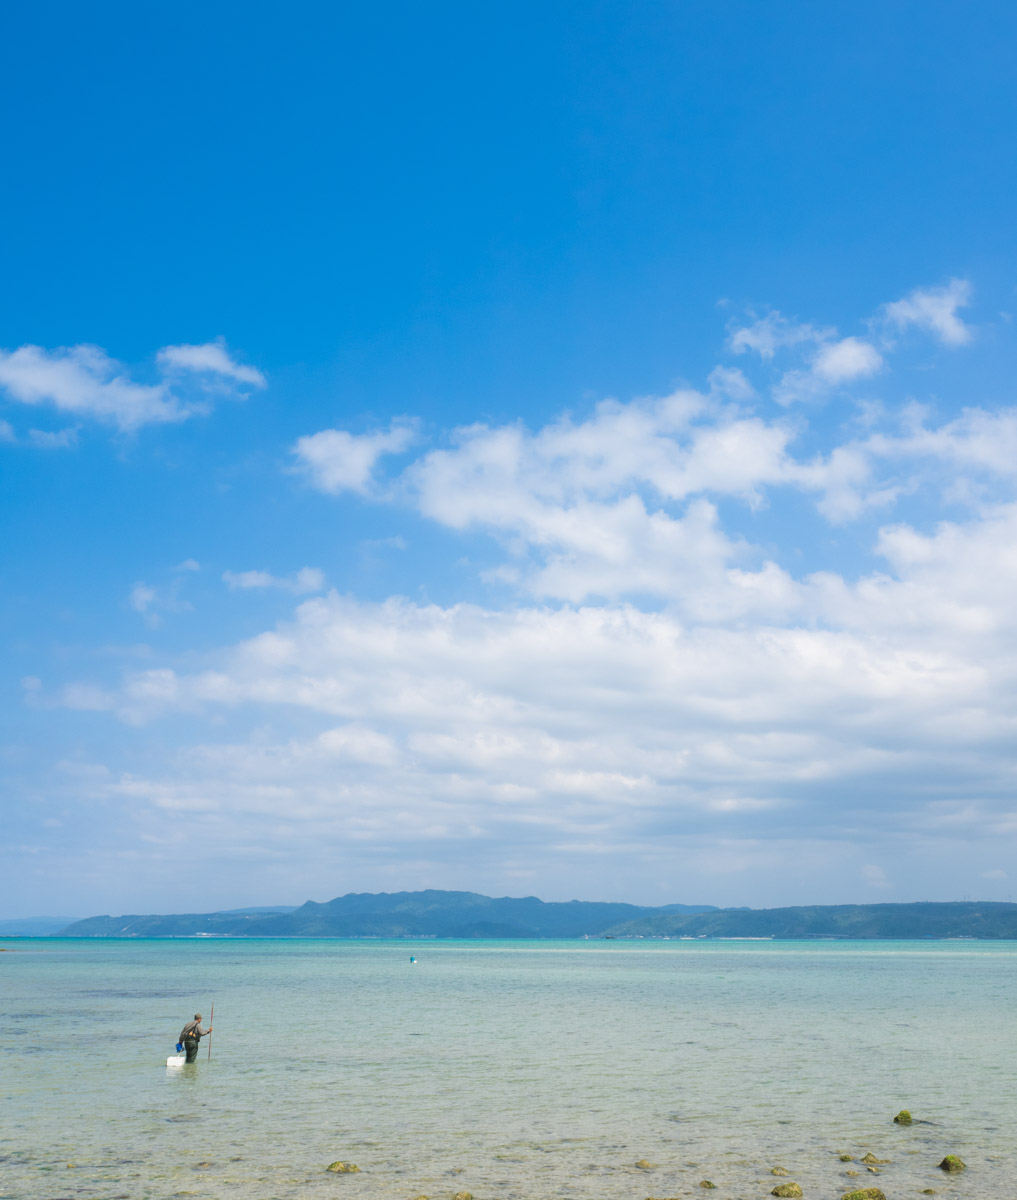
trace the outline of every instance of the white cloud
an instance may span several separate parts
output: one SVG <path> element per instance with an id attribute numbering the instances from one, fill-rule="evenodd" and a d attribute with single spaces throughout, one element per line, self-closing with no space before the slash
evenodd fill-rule
<path id="1" fill-rule="evenodd" d="M 245 590 L 274 588 L 285 590 L 297 595 L 321 591 L 325 586 L 325 575 L 319 568 L 305 567 L 287 577 L 278 577 L 264 571 L 252 570 L 242 572 L 224 571 L 222 578 L 232 590 Z"/>
<path id="2" fill-rule="evenodd" d="M 300 469 L 308 475 L 313 485 L 320 490 L 335 494 L 346 490 L 363 493 L 369 489 L 375 465 L 382 455 L 401 453 L 409 447 L 414 435 L 412 426 L 406 422 L 394 421 L 387 432 L 362 435 L 355 435 L 343 430 L 331 429 L 299 438 L 293 449 Z"/>
<path id="3" fill-rule="evenodd" d="M 156 589 L 139 581 L 132 588 L 128 597 L 128 603 L 133 610 L 142 614 L 147 613 L 156 600 L 158 594 Z"/>
<path id="4" fill-rule="evenodd" d="M 812 369 L 816 375 L 832 385 L 875 374 L 882 366 L 882 357 L 871 344 L 855 337 L 846 337 L 838 341 L 827 343 L 820 348 L 814 359 Z"/>
<path id="5" fill-rule="evenodd" d="M 783 404 L 820 398 L 832 389 L 877 374 L 884 366 L 883 357 L 872 343 L 856 336 L 839 337 L 836 329 L 788 320 L 777 311 L 747 326 L 737 329 L 729 336 L 729 345 L 735 353 L 756 352 L 767 362 L 781 349 L 798 349 L 805 358 L 806 367 L 785 370 L 775 389 L 773 397 Z"/>
<path id="6" fill-rule="evenodd" d="M 180 594 L 183 580 L 179 577 L 162 586 L 156 586 L 140 581 L 133 585 L 127 597 L 129 607 L 144 618 L 146 624 L 153 628 L 158 628 L 162 623 L 164 614 L 185 612 L 191 610 L 191 605 L 181 598 Z"/>
<path id="7" fill-rule="evenodd" d="M 735 329 L 729 338 L 730 347 L 737 355 L 751 350 L 757 353 L 765 360 L 772 359 L 779 349 L 826 341 L 833 336 L 833 331 L 814 327 L 810 324 L 790 320 L 777 311 L 773 311 L 763 318 L 757 320 L 750 325 Z"/>
<path id="8" fill-rule="evenodd" d="M 10 423 L 5 420 L 0 420 L 0 442 L 13 442 L 17 441 L 15 432 Z"/>
<path id="9" fill-rule="evenodd" d="M 952 279 L 942 287 L 916 288 L 903 299 L 884 305 L 883 316 L 887 323 L 899 330 L 915 327 L 932 334 L 948 346 L 955 347 L 968 343 L 972 336 L 971 330 L 957 315 L 957 310 L 970 304 L 973 291 L 970 281 L 959 279 Z"/>
<path id="10" fill-rule="evenodd" d="M 261 388 L 266 386 L 266 380 L 263 374 L 255 368 L 237 363 L 230 355 L 223 339 L 208 343 L 193 345 L 186 344 L 164 347 L 158 352 L 157 362 L 164 370 L 203 373 L 219 376 Z"/>
<path id="11" fill-rule="evenodd" d="M 795 454 L 805 422 L 763 418 L 746 407 L 752 391 L 742 377 L 712 373 L 710 394 L 686 389 L 661 398 L 601 402 L 585 420 L 566 415 L 533 432 L 520 424 L 464 427 L 451 433 L 451 446 L 422 454 L 398 476 L 398 486 L 377 489 L 378 496 L 409 498 L 423 515 L 454 530 L 485 529 L 501 541 L 507 558 L 486 577 L 519 586 L 538 596 L 579 603 L 591 598 L 656 595 L 693 614 L 711 610 L 731 615 L 760 604 L 770 615 L 794 609 L 784 572 L 762 551 L 727 533 L 717 518 L 717 503 L 734 500 L 754 511 L 764 507 L 776 490 L 806 493 L 829 522 L 842 525 L 874 511 L 889 511 L 901 498 L 933 485 L 956 502 L 983 502 L 989 476 L 999 482 L 1017 477 L 1017 415 L 973 409 L 936 427 L 913 406 L 898 416 L 870 404 L 862 437 L 835 444 L 824 453 Z M 346 486 L 365 492 L 389 434 L 358 438 L 333 430 L 302 440 L 301 452 L 322 487 L 335 491 Z M 797 373 L 799 392 L 861 379 L 881 369 L 882 359 L 871 343 L 850 336 L 813 347 L 808 370 Z"/>
<path id="12" fill-rule="evenodd" d="M 218 653 L 202 670 L 180 671 L 165 666 L 128 674 L 113 700 L 101 689 L 66 696 L 79 707 L 115 708 L 128 722 L 152 721 L 167 713 L 192 713 L 206 732 L 215 713 L 247 714 L 257 730 L 249 739 L 216 744 L 207 733 L 160 773 L 124 778 L 106 790 L 151 814 L 201 813 L 268 846 L 355 847 L 359 857 L 461 853 L 506 869 L 526 859 L 543 872 L 551 861 L 572 878 L 606 849 L 645 870 L 673 871 L 702 844 L 759 870 L 782 842 L 798 857 L 806 829 L 812 857 L 827 868 L 857 847 L 854 878 L 894 888 L 870 858 L 873 838 L 924 848 L 1006 836 L 1014 817 L 1010 748 L 1017 725 L 1017 553 L 1017 506 L 927 535 L 898 524 L 879 535 L 886 568 L 854 582 L 828 573 L 776 581 L 786 595 L 730 613 L 720 601 L 695 613 L 643 612 L 629 605 L 495 610 L 472 605 L 366 604 L 332 595 L 302 602 L 292 620 Z M 278 819 L 283 810 L 296 824 L 281 834 Z M 297 723 L 305 732 L 273 737 Z"/>
<path id="13" fill-rule="evenodd" d="M 79 346 L 51 351 L 35 346 L 24 346 L 12 352 L 0 351 L 0 386 L 15 400 L 28 404 L 50 403 L 60 410 L 112 423 L 125 430 L 135 429 L 144 424 L 179 421 L 189 415 L 189 410 L 162 385 L 142 385 L 130 380 L 121 365 L 95 346 Z"/>
<path id="14" fill-rule="evenodd" d="M 199 380 L 196 390 L 184 391 L 167 377 L 146 385 L 131 378 L 128 370 L 99 347 L 85 345 L 49 350 L 28 344 L 12 351 L 0 351 L 0 389 L 13 401 L 31 405 L 53 405 L 57 410 L 107 423 L 129 433 L 147 424 L 179 422 L 207 410 L 207 387 Z M 222 343 L 214 343 L 203 347 L 168 347 L 157 355 L 159 365 L 175 374 L 199 372 L 236 383 L 265 383 L 259 372 L 233 363 Z"/>
<path id="15" fill-rule="evenodd" d="M 69 707 L 116 712 L 124 722 L 194 721 L 192 740 L 161 765 L 96 779 L 95 796 L 124 804 L 155 845 L 173 837 L 178 812 L 191 813 L 230 855 L 319 857 L 330 881 L 337 851 L 363 865 L 371 888 L 391 868 L 394 883 L 450 884 L 449 864 L 470 862 L 466 887 L 483 878 L 587 879 L 600 896 L 610 864 L 625 863 L 626 880 L 685 881 L 701 900 L 712 880 L 744 876 L 751 901 L 760 902 L 760 879 L 828 897 L 836 875 L 848 899 L 864 884 L 895 895 L 922 874 L 954 882 L 961 857 L 971 880 L 1017 847 L 1012 748 L 1017 726 L 1017 410 L 970 408 L 944 417 L 882 397 L 857 421 L 778 411 L 743 373 L 719 367 L 706 389 L 599 405 L 531 429 L 520 423 L 468 426 L 386 474 L 382 457 L 410 447 L 409 424 L 362 436 L 331 429 L 300 440 L 294 454 L 317 488 L 407 504 L 448 530 L 490 534 L 491 555 L 478 569 L 519 589 L 510 604 L 363 603 L 331 593 L 303 601 L 289 619 L 246 641 L 127 672 L 117 688 L 87 682 L 58 694 Z M 889 361 L 867 339 L 772 320 L 737 348 L 791 352 L 802 390 L 817 396 L 875 379 L 890 388 Z M 316 567 L 284 577 L 257 570 L 223 573 L 229 587 L 311 593 L 325 586 Z M 132 602 L 146 618 L 160 612 L 160 588 L 140 583 Z M 878 512 L 882 528 L 823 529 L 815 515 L 838 525 Z"/>

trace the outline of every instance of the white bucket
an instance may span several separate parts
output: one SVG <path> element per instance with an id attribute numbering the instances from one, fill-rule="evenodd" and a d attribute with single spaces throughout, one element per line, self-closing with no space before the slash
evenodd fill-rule
<path id="1" fill-rule="evenodd" d="M 174 1055 L 168 1057 L 166 1061 L 167 1068 L 173 1068 L 180 1067 L 185 1064 L 186 1060 L 185 1055 Z"/>

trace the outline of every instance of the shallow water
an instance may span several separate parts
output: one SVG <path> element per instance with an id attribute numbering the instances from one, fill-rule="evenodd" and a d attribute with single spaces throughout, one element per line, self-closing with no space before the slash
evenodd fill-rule
<path id="1" fill-rule="evenodd" d="M 1011 1200 L 1017 1193 L 1017 1018 L 1014 1013 L 1017 945 L 1004 943 L 506 942 L 287 940 L 26 940 L 0 942 L 17 950 L 0 955 L 0 1199 L 242 1197 L 258 1200 L 400 1200 L 470 1191 L 479 1199 L 700 1197 L 699 1180 L 715 1181 L 717 1199 L 766 1197 L 777 1182 L 769 1169 L 782 1164 L 810 1197 L 838 1197 L 852 1186 L 880 1186 L 891 1200 L 929 1188 L 958 1200 Z M 164 1063 L 185 1020 L 216 1001 L 212 1060 L 170 1071 Z M 960 1154 L 969 1170 L 953 1178 L 935 1169 L 945 1153 Z M 874 1175 L 838 1154 L 892 1159 Z M 336 1158 L 358 1163 L 360 1175 L 332 1175 L 323 1169 Z M 923 1122 L 902 1130 L 891 1117 L 906 1105 Z"/>

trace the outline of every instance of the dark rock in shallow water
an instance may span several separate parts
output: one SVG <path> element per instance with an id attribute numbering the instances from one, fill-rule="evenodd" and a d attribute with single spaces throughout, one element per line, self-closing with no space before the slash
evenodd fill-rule
<path id="1" fill-rule="evenodd" d="M 885 1195 L 881 1189 L 873 1187 L 871 1188 L 857 1189 L 844 1194 L 840 1200 L 886 1200 Z"/>
<path id="2" fill-rule="evenodd" d="M 710 1180 L 701 1180 L 698 1185 L 700 1188 L 707 1189 L 714 1189 L 718 1186 Z"/>
<path id="3" fill-rule="evenodd" d="M 909 1110 L 903 1109 L 893 1118 L 894 1123 L 904 1126 L 910 1126 L 913 1122 L 912 1116 Z"/>
<path id="4" fill-rule="evenodd" d="M 633 1165 L 640 1170 L 653 1170 L 656 1165 L 645 1159 L 640 1159 Z"/>
<path id="5" fill-rule="evenodd" d="M 776 1197 L 789 1198 L 796 1198 L 799 1200 L 803 1197 L 803 1192 L 801 1186 L 795 1182 L 790 1182 L 779 1185 L 772 1189 L 771 1194 Z"/>
<path id="6" fill-rule="evenodd" d="M 891 1160 L 878 1158 L 870 1152 L 863 1156 L 860 1162 L 867 1165 L 884 1165 L 889 1164 Z"/>
<path id="7" fill-rule="evenodd" d="M 938 1165 L 940 1169 L 949 1172 L 958 1172 L 966 1169 L 966 1165 L 957 1155 L 946 1155 Z"/>
<path id="8" fill-rule="evenodd" d="M 335 1161 L 326 1168 L 326 1171 L 336 1173 L 359 1173 L 360 1169 L 357 1165 L 349 1162 L 341 1161 Z"/>
<path id="9" fill-rule="evenodd" d="M 473 1194 L 467 1191 L 462 1191 L 453 1195 L 452 1200 L 473 1200 Z"/>
<path id="10" fill-rule="evenodd" d="M 839 1157 L 839 1161 L 844 1162 L 850 1162 L 854 1161 L 852 1156 L 848 1154 L 841 1154 Z"/>
<path id="11" fill-rule="evenodd" d="M 776 1166 L 771 1169 L 771 1175 L 778 1176 L 786 1176 L 790 1173 L 787 1170 L 780 1166 Z"/>

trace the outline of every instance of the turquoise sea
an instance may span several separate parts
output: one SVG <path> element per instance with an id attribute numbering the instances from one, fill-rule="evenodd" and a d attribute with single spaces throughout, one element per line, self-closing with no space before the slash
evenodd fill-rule
<path id="1" fill-rule="evenodd" d="M 295 940 L 24 940 L 0 941 L 15 952 L 0 954 L 0 1196 L 9 1200 L 175 1197 L 334 1200 L 447 1200 L 463 1190 L 482 1200 L 704 1196 L 699 1181 L 713 1180 L 717 1199 L 768 1197 L 779 1164 L 810 1198 L 838 1197 L 852 1186 L 880 1186 L 890 1200 L 934 1188 L 940 1196 L 1011 1200 L 1017 1193 L 1017 944 L 969 942 L 486 942 Z M 212 1057 L 180 1070 L 164 1065 L 183 1023 L 215 1002 Z M 935 1167 L 946 1153 L 960 1154 L 969 1168 L 949 1177 Z M 337 1158 L 358 1163 L 361 1173 L 337 1176 L 324 1169 Z M 875 1174 L 840 1153 L 891 1160 Z M 904 1106 L 919 1123 L 900 1129 L 891 1119 Z"/>

